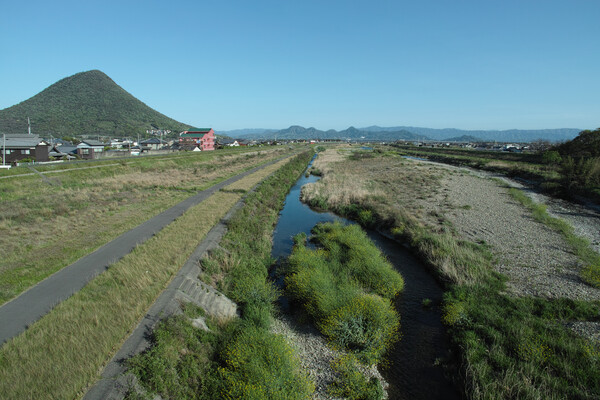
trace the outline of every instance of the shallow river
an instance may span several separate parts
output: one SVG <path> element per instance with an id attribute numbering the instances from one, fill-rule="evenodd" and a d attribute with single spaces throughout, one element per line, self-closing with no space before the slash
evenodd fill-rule
<path id="1" fill-rule="evenodd" d="M 399 244 L 371 230 L 367 233 L 403 277 L 405 282 L 405 290 L 395 299 L 395 306 L 401 317 L 400 340 L 388 354 L 390 366 L 383 369 L 382 373 L 390 385 L 388 392 L 390 399 L 459 399 L 460 395 L 445 376 L 439 362 L 448 356 L 449 342 L 440 318 L 440 306 L 442 298 L 442 290 L 425 268 L 410 252 Z M 320 222 L 342 221 L 344 223 L 353 223 L 331 213 L 323 213 L 314 211 L 300 201 L 300 190 L 304 184 L 317 181 L 318 177 L 303 175 L 289 193 L 273 235 L 273 244 L 272 257 L 277 258 L 285 258 L 290 254 L 293 244 L 292 237 L 301 232 L 309 234 L 313 226 Z M 431 306 L 423 306 L 423 299 L 431 300 Z"/>

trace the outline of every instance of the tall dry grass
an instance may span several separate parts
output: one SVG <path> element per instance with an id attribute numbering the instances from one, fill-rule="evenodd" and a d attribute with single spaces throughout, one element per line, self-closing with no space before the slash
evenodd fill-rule
<path id="1" fill-rule="evenodd" d="M 242 171 L 281 156 L 286 150 L 279 148 L 250 154 L 238 153 L 206 153 L 129 161 L 97 169 L 76 169 L 57 175 L 58 187 L 42 183 L 37 175 L 0 180 L 0 253 L 4 255 L 0 260 L 0 305 L 46 277 L 125 232 L 195 193 Z"/>
<path id="2" fill-rule="evenodd" d="M 361 212 L 355 209 L 363 209 L 374 215 L 368 222 L 390 229 L 398 238 L 411 242 L 429 264 L 433 266 L 441 279 L 449 282 L 463 284 L 473 284 L 484 281 L 489 272 L 490 254 L 453 236 L 452 232 L 444 225 L 444 220 L 434 213 L 425 212 L 432 202 L 437 202 L 437 196 L 440 180 L 447 171 L 435 166 L 414 163 L 397 156 L 377 153 L 377 156 L 354 159 L 351 151 L 341 151 L 334 149 L 320 153 L 315 163 L 323 174 L 321 179 L 317 182 L 305 185 L 302 189 L 302 199 L 310 204 L 332 209 L 347 214 L 350 209 L 361 223 Z"/>

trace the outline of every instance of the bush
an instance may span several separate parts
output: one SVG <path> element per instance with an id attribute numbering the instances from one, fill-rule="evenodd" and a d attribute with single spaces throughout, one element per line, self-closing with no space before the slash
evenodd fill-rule
<path id="1" fill-rule="evenodd" d="M 337 346 L 354 352 L 365 361 L 375 363 L 380 359 L 387 348 L 395 340 L 400 318 L 392 307 L 389 300 L 397 295 L 403 287 L 403 280 L 399 273 L 395 271 L 358 225 L 343 226 L 339 223 L 318 224 L 314 229 L 312 240 L 322 247 L 314 250 L 305 247 L 305 236 L 296 236 L 294 249 L 288 260 L 288 266 L 285 279 L 286 289 L 291 297 L 302 304 L 307 312 L 314 320 L 318 328 Z"/>
<path id="2" fill-rule="evenodd" d="M 399 325 L 399 317 L 392 307 L 389 301 L 385 300 L 378 296 L 365 294 L 355 297 L 346 305 L 336 310 L 320 324 L 320 329 L 338 348 L 350 350 L 358 354 L 360 358 L 366 362 L 375 362 L 381 358 L 389 345 L 395 341 Z"/>
<path id="3" fill-rule="evenodd" d="M 271 333 L 264 329 L 253 327 L 246 327 L 228 344 L 222 354 L 225 366 L 218 369 L 222 381 L 221 396 L 225 399 L 307 399 L 314 392 L 314 387 L 307 377 L 299 372 L 299 363 L 292 350 L 283 337 Z"/>
<path id="4" fill-rule="evenodd" d="M 561 162 L 562 158 L 559 152 L 554 150 L 547 150 L 549 151 L 545 151 L 542 155 L 542 162 L 545 164 L 557 164 Z"/>
<path id="5" fill-rule="evenodd" d="M 358 368 L 359 363 L 352 355 L 346 355 L 338 358 L 332 362 L 332 368 L 337 374 L 336 380 L 330 387 L 329 391 L 331 395 L 351 400 L 380 400 L 384 398 L 384 391 L 380 381 L 373 377 L 368 381 Z"/>
<path id="6" fill-rule="evenodd" d="M 569 156 L 563 159 L 561 166 L 561 182 L 564 190 L 568 193 L 573 190 L 579 190 L 587 188 L 591 186 L 600 184 L 600 158 L 582 158 L 575 159 Z"/>

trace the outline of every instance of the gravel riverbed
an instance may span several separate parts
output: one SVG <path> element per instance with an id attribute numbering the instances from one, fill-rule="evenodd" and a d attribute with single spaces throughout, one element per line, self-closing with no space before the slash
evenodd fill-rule
<path id="1" fill-rule="evenodd" d="M 331 366 L 331 362 L 342 354 L 328 345 L 325 338 L 313 327 L 307 324 L 300 324 L 295 320 L 293 316 L 285 315 L 280 315 L 274 322 L 271 328 L 272 332 L 283 335 L 294 348 L 299 356 L 301 367 L 315 384 L 315 392 L 312 398 L 316 400 L 335 400 L 339 399 L 328 394 L 328 386 L 335 381 L 335 373 Z M 369 379 L 372 377 L 379 379 L 385 390 L 388 384 L 378 370 L 376 366 L 367 367 L 362 370 L 363 374 Z"/>
<path id="2" fill-rule="evenodd" d="M 513 296 L 537 296 L 547 298 L 567 298 L 577 300 L 600 300 L 600 289 L 592 287 L 581 279 L 581 264 L 561 234 L 533 219 L 530 212 L 510 195 L 506 186 L 520 189 L 537 203 L 545 204 L 550 215 L 564 220 L 572 225 L 576 234 L 587 239 L 595 250 L 600 252 L 600 211 L 594 204 L 586 206 L 548 197 L 532 190 L 520 182 L 488 172 L 436 163 L 433 164 L 447 170 L 440 182 L 441 188 L 427 206 L 432 211 L 443 214 L 451 223 L 456 232 L 470 241 L 488 244 L 496 258 L 495 269 L 508 277 L 507 290 Z M 589 322 L 584 324 L 568 324 L 575 332 L 597 342 L 600 323 Z"/>

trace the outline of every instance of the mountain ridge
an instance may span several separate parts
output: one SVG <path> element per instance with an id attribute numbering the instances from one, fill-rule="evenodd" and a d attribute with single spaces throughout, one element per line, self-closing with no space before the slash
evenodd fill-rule
<path id="1" fill-rule="evenodd" d="M 337 131 L 332 129 L 325 131 L 317 129 L 313 127 L 307 128 L 297 125 L 293 125 L 285 129 L 258 132 L 244 135 L 244 138 L 253 139 L 285 139 L 289 140 L 302 139 L 338 139 L 343 140 L 354 139 L 392 141 L 399 140 L 433 140 L 454 142 L 459 141 L 488 141 L 511 142 L 530 142 L 538 140 L 545 140 L 556 142 L 570 140 L 577 136 L 581 130 L 574 128 L 523 130 L 514 129 L 502 131 L 498 130 L 464 130 L 452 128 L 438 129 L 401 126 L 393 127 L 386 127 L 372 126 L 364 128 L 356 128 L 352 126 L 342 131 Z"/>

